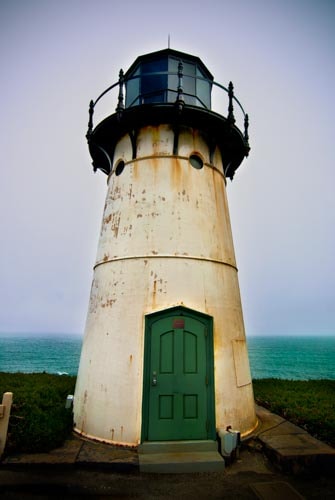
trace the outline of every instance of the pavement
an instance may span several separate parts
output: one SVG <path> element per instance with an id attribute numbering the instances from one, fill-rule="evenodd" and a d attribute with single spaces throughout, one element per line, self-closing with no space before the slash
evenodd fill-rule
<path id="1" fill-rule="evenodd" d="M 0 499 L 41 499 L 58 498 L 62 499 L 87 497 L 100 499 L 115 498 L 120 499 L 137 498 L 149 500 L 158 499 L 241 499 L 285 500 L 310 499 L 334 500 L 335 496 L 335 449 L 315 439 L 304 430 L 261 407 L 257 407 L 257 413 L 260 424 L 254 433 L 243 442 L 238 452 L 226 466 L 225 471 L 213 472 L 179 473 L 145 473 L 139 471 L 139 457 L 136 449 L 118 447 L 86 440 L 73 435 L 63 446 L 48 453 L 9 455 L 0 462 Z"/>

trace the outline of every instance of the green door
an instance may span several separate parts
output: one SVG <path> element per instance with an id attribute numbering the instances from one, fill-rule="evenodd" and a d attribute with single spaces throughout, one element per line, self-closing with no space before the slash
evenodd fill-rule
<path id="1" fill-rule="evenodd" d="M 172 440 L 207 439 L 213 436 L 213 381 L 210 342 L 212 337 L 208 323 L 204 319 L 174 311 L 175 315 L 166 313 L 152 321 L 148 330 L 146 382 L 145 387 L 147 391 L 147 420 L 146 439 L 150 441 L 155 440 Z"/>

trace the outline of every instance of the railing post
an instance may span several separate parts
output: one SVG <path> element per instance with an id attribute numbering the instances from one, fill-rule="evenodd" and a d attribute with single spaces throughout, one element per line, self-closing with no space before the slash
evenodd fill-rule
<path id="1" fill-rule="evenodd" d="M 233 88 L 233 84 L 230 80 L 228 88 L 229 105 L 228 108 L 228 120 L 230 124 L 234 124 L 235 122 L 235 120 L 233 110 L 233 103 L 234 93 Z"/>
<path id="2" fill-rule="evenodd" d="M 123 89 L 124 85 L 124 73 L 122 69 L 121 69 L 119 73 L 119 87 L 118 104 L 116 108 L 116 112 L 117 114 L 119 119 L 120 119 L 123 113 L 124 109 L 124 93 Z"/>
<path id="3" fill-rule="evenodd" d="M 3 394 L 2 404 L 0 406 L 0 458 L 4 452 L 7 436 L 8 426 L 10 414 L 11 407 L 13 399 L 13 393 L 7 392 Z"/>
<path id="4" fill-rule="evenodd" d="M 89 140 L 89 138 L 92 132 L 93 128 L 93 118 L 94 108 L 94 104 L 93 100 L 91 100 L 89 106 L 89 115 L 88 130 L 86 136 L 87 140 Z"/>
<path id="5" fill-rule="evenodd" d="M 249 136 L 248 132 L 249 124 L 249 119 L 248 114 L 245 114 L 244 123 L 244 138 L 247 150 L 247 156 L 250 149 L 249 144 Z"/>
<path id="6" fill-rule="evenodd" d="M 183 85 L 183 65 L 181 61 L 180 61 L 178 65 L 178 78 L 177 97 L 176 104 L 179 112 L 181 112 L 184 106 Z"/>

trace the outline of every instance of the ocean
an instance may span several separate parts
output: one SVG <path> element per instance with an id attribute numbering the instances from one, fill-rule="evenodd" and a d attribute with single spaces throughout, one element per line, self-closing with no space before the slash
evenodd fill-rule
<path id="1" fill-rule="evenodd" d="M 335 379 L 335 336 L 254 336 L 247 339 L 252 378 L 278 378 L 296 380 L 323 379 Z M 61 334 L 57 335 L 0 334 L 0 372 L 22 372 L 27 373 L 44 371 L 49 373 L 77 375 L 82 341 L 80 336 Z"/>
<path id="2" fill-rule="evenodd" d="M 277 378 L 295 380 L 326 379 L 335 379 L 335 336 L 263 336 L 261 337 L 249 337 L 247 340 L 252 377 L 256 379 L 265 378 Z"/>

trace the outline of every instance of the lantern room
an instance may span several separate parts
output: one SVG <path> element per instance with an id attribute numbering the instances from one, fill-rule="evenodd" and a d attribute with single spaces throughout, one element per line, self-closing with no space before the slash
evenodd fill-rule
<path id="1" fill-rule="evenodd" d="M 138 57 L 133 64 L 125 74 L 126 88 L 126 107 L 131 107 L 144 104 L 153 103 L 174 103 L 178 98 L 178 92 L 183 94 L 183 99 L 185 104 L 211 109 L 211 93 L 213 77 L 199 58 L 169 49 L 166 49 L 161 51 Z"/>
<path id="2" fill-rule="evenodd" d="M 217 146 L 221 152 L 224 176 L 232 179 L 238 167 L 249 152 L 248 131 L 248 116 L 234 94 L 233 85 L 230 81 L 228 88 L 215 81 L 213 76 L 198 57 L 168 48 L 138 57 L 125 73 L 120 69 L 119 80 L 106 89 L 96 100 L 90 103 L 87 137 L 94 170 L 100 170 L 108 175 L 112 172 L 115 161 L 114 154 L 116 145 L 122 136 L 128 133 L 132 146 L 132 160 L 137 158 L 137 133 L 144 126 L 154 126 L 160 123 L 169 123 L 173 130 L 174 138 L 171 152 L 175 157 L 178 153 L 179 134 L 183 127 L 193 127 L 197 122 L 197 128 L 207 140 L 210 150 L 209 161 L 213 161 L 214 150 Z M 93 117 L 96 106 L 106 94 L 113 90 L 118 91 L 116 112 L 109 115 L 94 128 Z M 212 92 L 214 88 L 219 91 L 220 108 L 229 113 L 225 116 L 221 109 L 217 111 L 212 109 Z M 243 120 L 235 117 L 234 104 Z M 244 128 L 243 133 L 238 124 Z"/>

